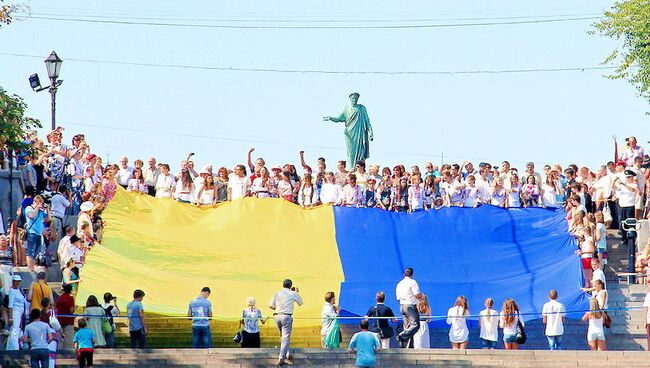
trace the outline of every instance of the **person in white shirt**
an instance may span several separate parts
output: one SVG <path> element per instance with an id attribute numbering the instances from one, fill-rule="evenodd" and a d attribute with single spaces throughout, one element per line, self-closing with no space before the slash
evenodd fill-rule
<path id="1" fill-rule="evenodd" d="M 363 192 L 360 186 L 356 182 L 357 179 L 355 174 L 350 174 L 348 178 L 348 184 L 343 187 L 342 192 L 342 205 L 349 207 L 359 207 L 363 203 L 364 197 Z"/>
<path id="2" fill-rule="evenodd" d="M 57 251 L 57 255 L 60 265 L 61 269 L 65 268 L 65 260 L 69 259 L 69 249 L 72 245 L 70 240 L 73 235 L 75 235 L 75 228 L 68 226 L 65 230 L 66 235 L 60 240 Z"/>
<path id="3" fill-rule="evenodd" d="M 643 198 L 644 196 L 646 184 L 646 179 L 644 173 L 644 169 L 641 167 L 643 162 L 643 157 L 635 157 L 633 165 L 626 168 L 636 174 L 636 181 L 638 188 L 638 193 L 636 197 L 635 206 L 635 217 L 638 219 L 642 218 L 642 215 L 644 208 Z"/>
<path id="4" fill-rule="evenodd" d="M 26 299 L 21 290 L 22 277 L 16 273 L 12 278 L 12 287 L 9 292 L 8 298 L 9 302 L 8 307 L 8 320 L 10 328 L 10 334 L 7 341 L 6 350 L 19 350 L 20 348 L 19 340 L 22 335 L 22 319 L 23 315 L 27 315 L 29 304 Z"/>
<path id="5" fill-rule="evenodd" d="M 589 303 L 590 307 L 590 311 L 585 313 L 585 314 L 582 318 L 583 321 L 589 320 L 589 325 L 587 335 L 587 340 L 591 350 L 594 351 L 602 351 L 606 350 L 606 341 L 603 323 L 605 318 L 604 312 L 601 312 L 601 307 L 596 299 L 592 298 Z"/>
<path id="6" fill-rule="evenodd" d="M 411 178 L 412 185 L 408 188 L 408 202 L 409 212 L 418 212 L 423 210 L 424 206 L 424 190 L 421 186 L 421 179 L 419 175 L 413 175 Z"/>
<path id="7" fill-rule="evenodd" d="M 625 139 L 627 143 L 626 147 L 620 155 L 619 159 L 624 162 L 629 166 L 633 164 L 635 157 L 644 157 L 644 149 L 640 146 L 637 145 L 637 140 L 634 136 Z"/>
<path id="8" fill-rule="evenodd" d="M 171 198 L 175 187 L 175 180 L 174 176 L 169 173 L 170 169 L 168 164 L 160 164 L 159 166 L 161 172 L 157 179 L 155 187 L 155 198 Z"/>
<path id="9" fill-rule="evenodd" d="M 591 267 L 593 271 L 591 277 L 591 287 L 580 288 L 583 292 L 591 292 L 593 297 L 597 296 L 596 295 L 596 288 L 593 281 L 600 280 L 602 283 L 604 288 L 606 289 L 606 278 L 604 273 L 601 267 L 601 262 L 599 258 L 591 258 Z"/>
<path id="10" fill-rule="evenodd" d="M 549 293 L 549 297 L 550 301 L 544 304 L 542 312 L 543 317 L 543 321 L 546 325 L 545 334 L 548 340 L 549 348 L 551 350 L 561 350 L 561 339 L 564 332 L 563 324 L 565 316 L 565 306 L 557 301 L 558 294 L 556 290 L 551 290 Z"/>
<path id="11" fill-rule="evenodd" d="M 303 302 L 298 289 L 292 287 L 292 280 L 286 278 L 283 282 L 283 289 L 275 293 L 272 298 L 269 307 L 274 311 L 273 315 L 277 326 L 280 331 L 281 339 L 281 344 L 278 361 L 278 365 L 282 365 L 286 364 L 285 360 L 291 361 L 292 357 L 289 352 L 291 334 L 292 330 L 294 307 L 295 302 L 298 306 L 302 306 Z"/>
<path id="12" fill-rule="evenodd" d="M 466 349 L 469 335 L 469 331 L 467 324 L 466 316 L 470 314 L 467 299 L 463 296 L 459 296 L 456 300 L 454 305 L 448 311 L 446 323 L 451 325 L 449 332 L 449 341 L 450 339 L 452 349 Z"/>
<path id="13" fill-rule="evenodd" d="M 52 197 L 50 202 L 51 212 L 51 226 L 55 232 L 56 238 L 53 243 L 56 244 L 61 237 L 62 229 L 62 225 L 65 218 L 65 214 L 68 207 L 70 207 L 72 203 L 71 198 L 71 194 L 66 185 L 64 184 L 59 186 L 59 192 L 56 192 Z"/>
<path id="14" fill-rule="evenodd" d="M 330 291 L 326 293 L 324 298 L 325 302 L 322 310 L 321 319 L 322 324 L 321 333 L 321 345 L 323 348 L 327 348 L 326 341 L 327 336 L 331 333 L 334 323 L 340 312 L 339 306 L 335 306 L 336 302 L 335 293 Z"/>
<path id="15" fill-rule="evenodd" d="M 151 197 L 156 195 L 156 186 L 158 178 L 161 172 L 157 166 L 155 157 L 151 157 L 148 161 L 148 167 L 143 170 L 144 179 L 148 189 L 148 193 Z"/>
<path id="16" fill-rule="evenodd" d="M 478 206 L 483 200 L 481 196 L 481 190 L 476 184 L 476 179 L 474 174 L 470 174 L 467 178 L 466 183 L 463 188 L 463 207 L 467 207 L 474 208 Z"/>
<path id="17" fill-rule="evenodd" d="M 484 304 L 486 308 L 479 313 L 480 335 L 481 347 L 484 349 L 493 349 L 497 347 L 498 335 L 499 313 L 493 309 L 494 301 L 492 298 L 487 298 Z"/>
<path id="18" fill-rule="evenodd" d="M 228 184 L 227 190 L 228 196 L 228 201 L 230 201 L 242 198 L 248 195 L 252 184 L 250 179 L 251 178 L 247 177 L 246 168 L 242 165 L 236 165 L 234 169 L 234 173 L 230 174 Z"/>
<path id="19" fill-rule="evenodd" d="M 397 335 L 397 339 L 401 346 L 404 348 L 408 347 L 413 336 L 420 329 L 420 316 L 417 307 L 418 301 L 422 299 L 422 294 L 420 291 L 418 284 L 413 278 L 414 272 L 412 268 L 406 268 L 404 272 L 404 278 L 396 285 L 396 297 L 400 304 L 400 311 L 403 317 L 403 331 Z"/>
<path id="20" fill-rule="evenodd" d="M 134 168 L 128 165 L 128 157 L 123 157 L 120 161 L 119 169 L 117 175 L 117 180 L 119 185 L 126 189 L 128 182 L 131 178 Z"/>
<path id="21" fill-rule="evenodd" d="M 639 190 L 636 181 L 636 174 L 632 171 L 626 170 L 624 171 L 625 179 L 621 180 L 618 176 L 614 180 L 614 187 L 616 190 L 616 195 L 620 209 L 619 214 L 619 220 L 622 225 L 626 219 L 634 218 L 635 212 L 636 197 L 639 195 Z M 622 241 L 627 242 L 627 231 L 622 231 Z"/>

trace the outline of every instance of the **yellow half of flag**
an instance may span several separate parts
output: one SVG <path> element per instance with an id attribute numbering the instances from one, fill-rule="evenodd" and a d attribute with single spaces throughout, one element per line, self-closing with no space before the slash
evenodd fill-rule
<path id="1" fill-rule="evenodd" d="M 247 297 L 256 297 L 258 307 L 266 316 L 271 314 L 268 304 L 274 292 L 282 288 L 282 280 L 291 278 L 304 300 L 304 306 L 295 309 L 296 325 L 319 325 L 325 292 L 334 291 L 338 297 L 344 277 L 335 237 L 334 215 L 330 205 L 306 210 L 283 200 L 247 198 L 220 205 L 215 208 L 204 208 L 120 190 L 101 216 L 106 224 L 103 244 L 95 246 L 88 254 L 82 271 L 77 304 L 85 305 L 86 298 L 92 294 L 100 300 L 106 291 L 118 296 L 122 307 L 131 300 L 134 289 L 142 289 L 146 294 L 143 303 L 146 312 L 169 316 L 186 314 L 189 302 L 206 286 L 210 287 L 214 316 L 237 319 L 245 307 Z"/>

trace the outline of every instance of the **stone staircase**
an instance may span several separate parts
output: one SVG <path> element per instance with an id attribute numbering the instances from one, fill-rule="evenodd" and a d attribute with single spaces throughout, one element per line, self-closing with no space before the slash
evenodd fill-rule
<path id="1" fill-rule="evenodd" d="M 560 368 L 586 366 L 593 368 L 601 368 L 617 366 L 632 367 L 648 366 L 650 359 L 650 353 L 639 351 L 608 351 L 604 352 L 523 350 L 516 351 L 494 350 L 470 350 L 430 349 L 420 350 L 390 349 L 377 353 L 377 365 L 381 367 L 397 367 L 404 368 L 435 367 L 456 368 L 479 367 L 485 368 L 498 367 L 521 368 L 554 367 Z M 95 350 L 94 362 L 97 367 L 204 367 L 247 368 L 276 366 L 277 360 L 277 349 L 245 349 L 237 348 L 233 349 L 175 349 L 133 350 L 127 349 Z M 341 349 L 326 351 L 322 349 L 294 349 L 293 354 L 295 367 L 321 367 L 350 368 L 354 367 L 354 356 Z M 5 367 L 29 367 L 27 360 L 28 354 L 24 352 L 7 352 L 0 356 L 0 366 Z M 78 366 L 71 351 L 59 353 L 56 363 L 58 367 L 73 367 Z"/>

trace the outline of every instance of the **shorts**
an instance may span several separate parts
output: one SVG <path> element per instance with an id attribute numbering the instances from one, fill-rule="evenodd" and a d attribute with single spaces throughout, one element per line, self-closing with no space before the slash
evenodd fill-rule
<path id="1" fill-rule="evenodd" d="M 604 332 L 592 332 L 587 335 L 588 342 L 589 341 L 594 341 L 598 340 L 605 341 L 605 337 Z"/>
<path id="2" fill-rule="evenodd" d="M 503 339 L 504 343 L 515 343 L 516 341 L 516 334 L 504 334 Z"/>
<path id="3" fill-rule="evenodd" d="M 590 270 L 592 269 L 591 264 L 592 257 L 589 258 L 581 258 L 582 268 L 586 270 Z"/>
<path id="4" fill-rule="evenodd" d="M 493 349 L 497 347 L 497 341 L 485 340 L 487 339 L 480 338 L 481 348 L 486 348 Z"/>
<path id="5" fill-rule="evenodd" d="M 42 243 L 42 239 L 41 235 L 29 233 L 27 237 L 27 249 L 26 256 L 32 258 L 36 258 L 36 257 L 40 252 L 43 245 Z"/>

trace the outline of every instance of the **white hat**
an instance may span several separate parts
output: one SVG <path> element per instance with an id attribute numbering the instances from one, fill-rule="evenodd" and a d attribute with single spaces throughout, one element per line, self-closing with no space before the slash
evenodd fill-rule
<path id="1" fill-rule="evenodd" d="M 12 280 L 15 281 L 22 281 L 22 277 L 20 275 L 16 274 L 14 276 L 13 274 Z"/>
<path id="2" fill-rule="evenodd" d="M 212 172 L 212 165 L 207 164 L 205 165 L 204 165 L 199 173 L 199 175 L 204 174 L 211 174 Z"/>
<path id="3" fill-rule="evenodd" d="M 87 202 L 83 202 L 80 207 L 80 210 L 86 212 L 92 210 L 94 206 L 92 202 L 85 201 Z"/>

